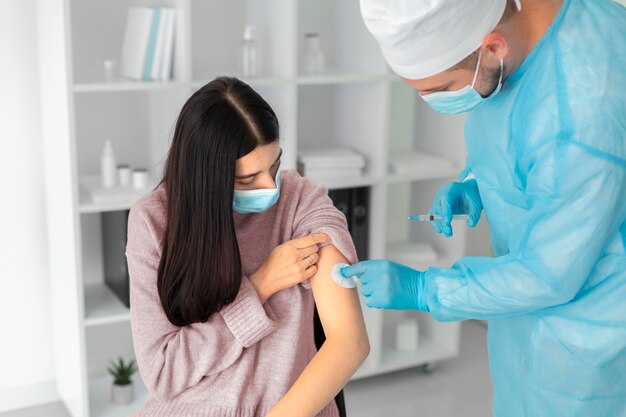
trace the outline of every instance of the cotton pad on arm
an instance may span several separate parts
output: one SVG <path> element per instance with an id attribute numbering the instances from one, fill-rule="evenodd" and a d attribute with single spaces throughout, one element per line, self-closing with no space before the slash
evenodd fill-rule
<path id="1" fill-rule="evenodd" d="M 347 278 L 341 274 L 341 269 L 349 266 L 349 264 L 343 263 L 338 263 L 332 268 L 331 275 L 333 280 L 340 286 L 346 288 L 356 288 L 356 281 L 359 279 L 355 276 Z"/>

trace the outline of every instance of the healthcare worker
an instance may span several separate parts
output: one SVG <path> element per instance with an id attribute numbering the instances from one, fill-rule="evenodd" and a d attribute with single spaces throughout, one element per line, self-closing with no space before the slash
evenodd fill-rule
<path id="1" fill-rule="evenodd" d="M 468 225 L 475 226 L 484 208 L 496 257 L 465 257 L 450 268 L 429 268 L 424 272 L 387 261 L 366 261 L 341 270 L 344 276 L 359 276 L 365 300 L 370 307 L 429 311 L 438 320 L 489 319 L 488 339 L 491 371 L 494 387 L 494 412 L 497 417 L 611 417 L 626 415 L 626 8 L 610 0 L 476 0 L 360 0 L 365 24 L 376 38 L 390 67 L 436 111 L 444 113 L 469 112 L 465 133 L 468 155 L 466 171 L 458 181 L 444 186 L 436 196 L 430 212 L 445 217 L 432 227 L 447 236 L 452 235 L 451 215 L 469 213 Z"/>

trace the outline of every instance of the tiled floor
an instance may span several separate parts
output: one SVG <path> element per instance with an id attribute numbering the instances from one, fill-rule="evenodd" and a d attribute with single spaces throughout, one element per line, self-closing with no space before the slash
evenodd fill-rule
<path id="1" fill-rule="evenodd" d="M 416 368 L 351 383 L 345 388 L 348 416 L 353 417 L 491 417 L 492 386 L 489 376 L 486 343 L 486 330 L 481 323 L 474 322 L 465 322 L 462 328 L 460 357 L 444 362 L 431 374 L 425 375 Z M 61 403 L 53 404 L 6 413 L 0 413 L 0 417 L 70 417 Z"/>

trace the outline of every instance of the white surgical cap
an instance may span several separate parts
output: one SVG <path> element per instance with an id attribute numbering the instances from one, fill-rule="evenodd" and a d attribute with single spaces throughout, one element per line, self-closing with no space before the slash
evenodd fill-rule
<path id="1" fill-rule="evenodd" d="M 504 12 L 508 0 L 360 0 L 361 10 L 365 24 L 378 42 L 386 60 L 394 72 L 407 79 L 418 79 L 425 78 L 449 69 L 463 60 L 478 48 L 486 36 L 495 28 Z"/>

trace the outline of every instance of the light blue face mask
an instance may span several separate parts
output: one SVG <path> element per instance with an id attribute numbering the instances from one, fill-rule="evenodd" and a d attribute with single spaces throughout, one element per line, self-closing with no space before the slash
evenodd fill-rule
<path id="1" fill-rule="evenodd" d="M 233 210 L 239 213 L 260 213 L 266 211 L 278 201 L 280 194 L 280 167 L 279 167 L 276 174 L 275 180 L 276 188 L 272 189 L 242 190 L 234 190 L 233 205 Z"/>
<path id="2" fill-rule="evenodd" d="M 497 86 L 490 96 L 483 98 L 474 87 L 478 74 L 481 60 L 482 50 L 480 50 L 477 64 L 473 80 L 471 85 L 467 85 L 462 89 L 454 91 L 444 91 L 431 93 L 421 97 L 433 110 L 439 113 L 448 114 L 457 114 L 470 111 L 480 104 L 485 100 L 494 96 L 500 91 L 502 85 L 503 69 L 503 60 L 500 58 L 500 78 Z"/>

